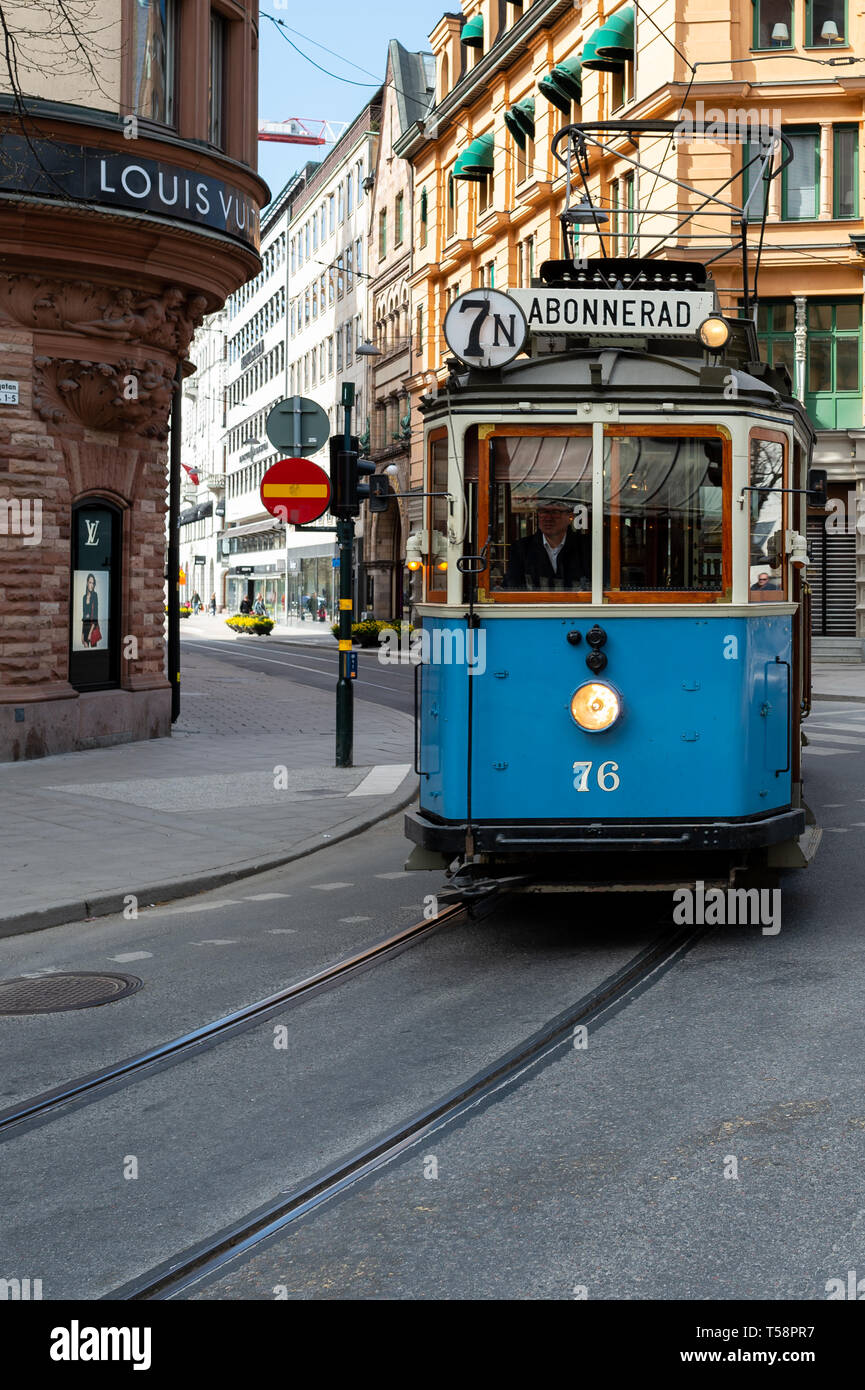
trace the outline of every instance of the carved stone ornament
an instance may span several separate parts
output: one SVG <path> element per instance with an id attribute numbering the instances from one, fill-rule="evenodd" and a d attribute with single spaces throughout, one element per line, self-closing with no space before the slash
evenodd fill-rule
<path id="1" fill-rule="evenodd" d="M 189 294 L 179 286 L 169 286 L 156 295 L 121 287 L 107 287 L 84 281 L 52 280 L 28 274 L 0 274 L 0 322 L 43 331 L 66 331 L 112 342 L 155 347 L 183 357 L 207 307 L 207 300 L 203 295 Z"/>
<path id="2" fill-rule="evenodd" d="M 150 358 L 141 362 L 126 358 L 114 364 L 55 358 L 42 355 L 34 358 L 33 400 L 35 409 L 40 418 L 53 424 L 60 424 L 72 419 L 89 428 L 137 434 L 162 441 L 168 436 L 168 418 L 173 388 L 173 376 L 164 363 Z"/>

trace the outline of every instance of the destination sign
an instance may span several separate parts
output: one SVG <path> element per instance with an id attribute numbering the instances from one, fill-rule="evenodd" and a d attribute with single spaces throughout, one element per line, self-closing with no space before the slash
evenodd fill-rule
<path id="1" fill-rule="evenodd" d="M 604 290 L 514 289 L 508 295 L 522 308 L 530 333 L 572 333 L 613 336 L 628 335 L 693 336 L 701 323 L 715 311 L 713 294 L 709 291 L 672 293 L 656 291 Z"/>

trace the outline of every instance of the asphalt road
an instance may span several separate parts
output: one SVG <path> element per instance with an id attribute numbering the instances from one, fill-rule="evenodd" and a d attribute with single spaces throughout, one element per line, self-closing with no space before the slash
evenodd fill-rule
<path id="1" fill-rule="evenodd" d="M 809 726 L 808 787 L 826 835 L 815 865 L 783 881 L 781 932 L 769 937 L 753 926 L 718 926 L 660 981 L 589 1034 L 588 1046 L 550 1063 L 317 1212 L 194 1295 L 204 1299 L 752 1299 L 825 1300 L 827 1282 L 865 1268 L 865 1088 L 861 1072 L 862 999 L 865 995 L 861 860 L 865 849 L 865 711 L 821 704 Z M 0 1146 L 5 1211 L 0 1256 L 5 1271 L 43 1280 L 44 1298 L 98 1296 L 243 1216 L 465 1080 L 600 982 L 672 921 L 672 901 L 651 896 L 629 898 L 621 911 L 595 897 L 506 899 L 484 920 L 448 928 L 420 946 L 221 1045 L 57 1118 L 9 1136 Z M 76 924 L 4 942 L 5 975 L 74 969 L 126 969 L 145 979 L 139 993 L 106 1008 L 24 1019 L 0 1018 L 4 1104 L 184 1031 L 265 994 L 417 919 L 441 877 L 401 872 L 406 847 L 398 819 L 281 870 L 138 915 Z"/>
<path id="2" fill-rule="evenodd" d="M 244 669 L 285 676 L 318 689 L 334 690 L 338 676 L 336 643 L 331 650 L 318 648 L 299 642 L 293 646 L 283 642 L 264 647 L 265 639 L 238 639 L 230 643 L 189 637 L 183 637 L 182 650 L 189 647 Z M 354 683 L 356 700 L 367 700 L 392 708 L 411 713 L 414 708 L 414 668 L 409 665 L 387 664 L 379 660 L 379 649 L 369 650 L 359 649 L 358 654 L 358 675 Z"/>

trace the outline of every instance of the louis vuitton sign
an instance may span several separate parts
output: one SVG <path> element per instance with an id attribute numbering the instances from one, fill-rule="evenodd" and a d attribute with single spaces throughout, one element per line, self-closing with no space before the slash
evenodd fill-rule
<path id="1" fill-rule="evenodd" d="M 116 206 L 145 216 L 156 215 L 218 231 L 257 249 L 259 244 L 258 208 L 245 192 L 219 179 L 184 166 L 141 157 L 133 149 L 116 152 L 80 145 L 26 138 L 15 134 L 0 135 L 0 195 L 32 196 L 82 204 Z"/>

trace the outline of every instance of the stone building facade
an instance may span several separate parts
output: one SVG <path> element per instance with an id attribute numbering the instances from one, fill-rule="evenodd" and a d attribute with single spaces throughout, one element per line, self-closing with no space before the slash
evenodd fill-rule
<path id="1" fill-rule="evenodd" d="M 364 550 L 366 593 L 360 596 L 360 607 L 380 618 L 402 617 L 406 600 L 404 560 L 405 538 L 421 515 L 421 501 L 410 501 L 411 405 L 407 383 L 413 372 L 413 358 L 418 349 L 413 337 L 410 304 L 410 279 L 413 266 L 412 243 L 413 186 L 411 165 L 394 153 L 394 143 L 415 121 L 423 119 L 434 95 L 435 68 L 432 54 L 407 52 L 397 40 L 390 41 L 382 105 L 381 132 L 371 197 L 368 263 L 372 340 L 380 355 L 370 360 L 370 455 L 379 470 L 388 469 L 394 493 L 401 499 L 377 515 L 364 517 Z"/>
<path id="2" fill-rule="evenodd" d="M 258 268 L 258 211 L 268 193 L 256 174 L 257 0 L 125 0 L 122 5 L 96 3 L 79 22 L 83 7 L 18 6 L 14 17 L 22 26 L 13 74 L 0 63 L 0 485 L 0 761 L 27 758 L 169 733 L 171 693 L 165 670 L 164 602 L 167 438 L 173 391 L 197 325 Z M 61 33 L 71 13 L 78 33 Z"/>

